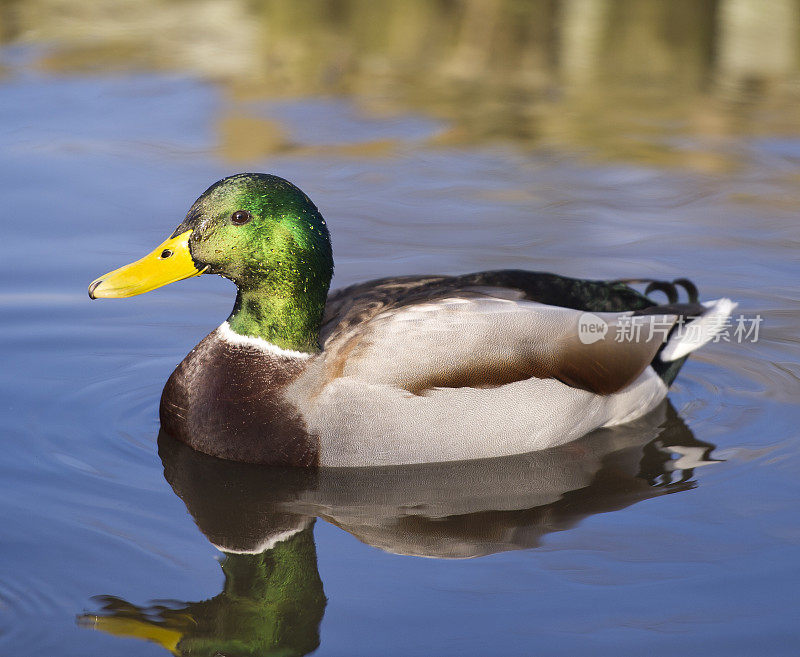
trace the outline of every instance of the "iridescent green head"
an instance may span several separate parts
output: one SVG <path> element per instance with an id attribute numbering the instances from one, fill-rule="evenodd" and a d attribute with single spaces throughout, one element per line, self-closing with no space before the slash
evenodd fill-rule
<path id="1" fill-rule="evenodd" d="M 323 217 L 310 199 L 298 188 L 284 179 L 268 174 L 247 173 L 227 177 L 213 184 L 195 201 L 186 218 L 173 233 L 173 237 L 190 230 L 189 249 L 199 268 L 208 267 L 207 272 L 221 275 L 232 280 L 240 287 L 262 287 L 266 285 L 278 291 L 288 287 L 292 293 L 304 294 L 321 286 L 326 293 L 332 274 L 333 266 L 329 233 Z"/>
<path id="2" fill-rule="evenodd" d="M 329 233 L 323 217 L 309 198 L 297 187 L 276 175 L 245 173 L 225 178 L 212 185 L 199 197 L 171 237 L 145 258 L 97 279 L 89 288 L 91 298 L 129 296 L 147 291 L 168 283 L 202 273 L 215 273 L 232 280 L 238 287 L 237 300 L 229 320 L 230 328 L 241 335 L 263 338 L 282 348 L 309 351 L 318 350 L 318 332 L 333 271 L 333 263 Z"/>

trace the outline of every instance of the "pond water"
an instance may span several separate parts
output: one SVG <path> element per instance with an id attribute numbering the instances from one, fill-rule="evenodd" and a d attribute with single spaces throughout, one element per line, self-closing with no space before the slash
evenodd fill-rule
<path id="1" fill-rule="evenodd" d="M 0 567 L 0 653 L 7 655 L 302 655 L 356 655 L 795 654 L 800 636 L 799 379 L 800 113 L 800 3 L 793 0 L 692 2 L 577 1 L 560 3 L 472 2 L 148 2 L 0 2 L 0 188 L 2 227 L 0 417 L 3 423 Z M 206 276 L 120 302 L 89 302 L 85 286 L 98 275 L 138 257 L 166 238 L 208 183 L 239 170 L 274 172 L 296 183 L 317 203 L 332 229 L 337 286 L 396 273 L 456 273 L 509 266 L 586 277 L 692 278 L 705 298 L 733 297 L 746 317 L 762 317 L 758 340 L 714 342 L 689 359 L 664 406 L 637 423 L 522 457 L 441 466 L 312 472 L 258 468 L 214 461 L 159 435 L 158 401 L 165 379 L 187 352 L 228 314 L 234 293 L 231 283 Z"/>

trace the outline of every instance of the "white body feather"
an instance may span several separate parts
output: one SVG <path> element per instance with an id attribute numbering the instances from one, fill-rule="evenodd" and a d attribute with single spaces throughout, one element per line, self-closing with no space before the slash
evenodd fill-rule
<path id="1" fill-rule="evenodd" d="M 636 381 L 622 392 L 604 396 L 569 386 L 553 379 L 530 379 L 492 388 L 438 388 L 421 397 L 387 384 L 366 384 L 353 377 L 343 377 L 326 386 L 315 403 L 304 413 L 308 429 L 320 437 L 320 466 L 357 466 L 403 464 L 462 460 L 518 454 L 545 448 L 571 441 L 594 429 L 632 420 L 650 411 L 666 396 L 667 387 L 649 366 Z"/>

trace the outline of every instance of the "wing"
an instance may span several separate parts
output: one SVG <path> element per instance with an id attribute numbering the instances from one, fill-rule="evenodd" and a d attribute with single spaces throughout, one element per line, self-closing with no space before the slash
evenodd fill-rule
<path id="1" fill-rule="evenodd" d="M 630 340 L 607 339 L 592 345 L 582 344 L 575 330 L 579 315 L 566 310 L 616 314 L 606 318 L 614 335 L 619 336 L 621 317 L 632 310 L 634 314 L 700 315 L 706 310 L 696 302 L 697 290 L 692 283 L 682 278 L 672 283 L 652 280 L 608 281 L 570 278 L 549 273 L 515 270 L 497 270 L 457 276 L 407 276 L 375 280 L 332 292 L 326 306 L 321 332 L 326 358 L 326 380 L 372 367 L 386 380 L 418 393 L 435 386 L 497 385 L 533 376 L 554 377 L 575 386 L 602 393 L 612 392 L 628 384 L 651 362 L 661 376 L 668 369 L 673 379 L 682 363 L 663 363 L 653 357 L 662 344 L 633 345 Z M 655 290 L 663 292 L 671 305 L 662 307 L 646 295 Z M 677 285 L 686 289 L 691 304 L 677 304 Z M 627 283 L 650 283 L 643 295 Z M 436 340 L 448 334 L 448 343 L 437 345 Z M 511 305 L 497 306 L 503 301 L 517 304 Z M 396 362 L 389 364 L 389 353 Z M 438 355 L 440 347 L 447 357 Z"/>
<path id="2" fill-rule="evenodd" d="M 491 387 L 531 378 L 554 378 L 569 385 L 601 394 L 611 394 L 631 384 L 652 361 L 663 341 L 657 337 L 627 341 L 618 339 L 626 323 L 633 321 L 632 313 L 599 313 L 589 318 L 601 328 L 605 326 L 605 336 L 589 343 L 578 329 L 583 313 L 573 309 L 531 302 L 504 287 L 501 298 L 493 288 L 463 288 L 457 296 L 447 296 L 394 308 L 382 308 L 367 320 L 349 326 L 339 323 L 324 345 L 326 380 L 330 381 L 340 376 L 355 377 L 367 383 L 395 385 L 416 394 L 438 387 Z M 677 317 L 670 315 L 663 318 L 668 329 Z"/>

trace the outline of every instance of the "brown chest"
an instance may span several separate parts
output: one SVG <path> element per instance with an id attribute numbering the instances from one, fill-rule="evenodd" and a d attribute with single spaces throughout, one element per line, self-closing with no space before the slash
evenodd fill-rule
<path id="1" fill-rule="evenodd" d="M 199 451 L 225 459 L 274 465 L 313 466 L 318 464 L 319 446 L 318 439 L 307 432 L 303 418 L 294 406 L 285 399 L 282 391 L 304 370 L 305 362 L 268 353 L 253 347 L 232 344 L 222 339 L 214 332 L 209 335 L 186 357 L 169 378 L 162 394 L 160 411 L 162 430 Z"/>

